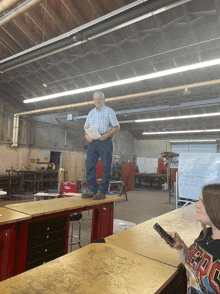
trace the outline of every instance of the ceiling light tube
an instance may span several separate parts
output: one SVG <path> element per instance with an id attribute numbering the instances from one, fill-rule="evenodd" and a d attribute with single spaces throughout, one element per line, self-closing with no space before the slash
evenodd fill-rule
<path id="1" fill-rule="evenodd" d="M 216 139 L 212 139 L 208 140 L 209 139 L 203 139 L 193 140 L 189 139 L 191 140 L 180 140 L 170 141 L 171 144 L 176 143 L 190 143 L 205 142 L 216 142 Z"/>
<path id="2" fill-rule="evenodd" d="M 207 132 L 205 133 L 210 132 L 220 132 L 220 129 L 209 129 L 205 130 L 193 130 L 177 131 L 172 131 L 156 132 L 145 132 L 141 134 L 146 135 L 150 135 L 165 134 L 173 134 L 188 133 L 203 133 Z"/>
<path id="3" fill-rule="evenodd" d="M 220 116 L 220 112 L 215 112 L 217 113 L 208 113 L 204 114 L 188 115 L 181 116 L 167 117 L 155 118 L 147 119 L 142 119 L 136 120 L 134 121 L 138 123 L 141 122 L 148 122 L 157 121 L 174 120 L 182 119 L 193 118 L 205 117 L 214 116 Z"/>
<path id="4" fill-rule="evenodd" d="M 30 103 L 37 102 L 45 100 L 54 99 L 60 97 L 71 95 L 88 92 L 91 91 L 99 90 L 111 87 L 128 84 L 137 82 L 156 78 L 174 74 L 184 72 L 186 71 L 198 69 L 211 66 L 218 65 L 220 64 L 220 58 L 212 60 L 184 66 L 173 68 L 171 69 L 153 73 L 140 76 L 126 79 L 107 83 L 93 86 L 64 92 L 49 95 L 30 99 L 23 100 L 24 103 Z"/>

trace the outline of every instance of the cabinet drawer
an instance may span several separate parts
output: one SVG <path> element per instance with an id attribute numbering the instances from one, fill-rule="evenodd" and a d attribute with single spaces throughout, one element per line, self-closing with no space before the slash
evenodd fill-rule
<path id="1" fill-rule="evenodd" d="M 63 239 L 57 240 L 53 242 L 41 245 L 36 247 L 28 248 L 27 251 L 26 263 L 28 263 L 39 260 L 39 259 L 46 258 L 46 257 L 57 253 L 58 252 L 65 250 L 65 238 Z"/>
<path id="2" fill-rule="evenodd" d="M 47 256 L 38 260 L 31 262 L 26 264 L 26 270 L 29 270 L 36 267 L 46 263 L 59 257 L 64 255 L 64 250 L 62 250 L 49 256 Z"/>
<path id="3" fill-rule="evenodd" d="M 27 248 L 30 248 L 42 245 L 43 244 L 49 243 L 53 241 L 55 242 L 60 239 L 66 238 L 66 227 L 64 230 L 60 231 L 53 232 L 38 236 L 34 238 L 29 238 L 27 244 Z"/>
<path id="4" fill-rule="evenodd" d="M 64 217 L 59 217 L 45 220 L 37 222 L 31 223 L 29 225 L 28 235 L 28 239 L 36 237 L 42 235 L 47 234 L 51 232 L 59 231 L 65 229 L 67 224 L 67 216 L 62 216 Z"/>

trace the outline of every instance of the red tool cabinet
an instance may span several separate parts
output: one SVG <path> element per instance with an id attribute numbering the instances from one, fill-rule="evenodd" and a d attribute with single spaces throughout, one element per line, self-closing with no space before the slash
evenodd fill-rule
<path id="1" fill-rule="evenodd" d="M 64 195 L 67 193 L 78 193 L 77 184 L 78 183 L 74 181 L 72 182 L 63 182 L 62 185 L 62 193 L 63 197 L 69 197 Z"/>

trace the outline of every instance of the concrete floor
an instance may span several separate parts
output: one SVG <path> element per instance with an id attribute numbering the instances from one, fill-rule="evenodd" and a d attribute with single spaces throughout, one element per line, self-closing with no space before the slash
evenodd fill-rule
<path id="1" fill-rule="evenodd" d="M 166 213 L 175 209 L 175 199 L 173 196 L 171 199 L 171 203 L 169 203 L 169 196 L 168 192 L 161 190 L 149 188 L 141 188 L 138 190 L 127 191 L 128 201 L 115 202 L 115 212 L 114 219 L 117 219 L 138 224 L 150 219 Z M 81 238 L 82 240 L 81 245 L 84 246 L 90 243 L 91 230 L 92 216 L 92 211 L 83 212 L 82 225 L 82 234 Z M 73 246 L 73 251 L 79 248 L 79 245 Z M 75 232 L 78 232 L 77 224 L 75 224 Z M 125 199 L 124 194 L 121 198 Z M 71 251 L 71 248 L 68 249 Z"/>
<path id="2" fill-rule="evenodd" d="M 155 188 L 145 187 L 147 188 L 142 188 L 133 190 L 127 192 L 128 197 L 128 201 L 123 200 L 123 201 L 115 203 L 115 212 L 114 219 L 117 219 L 138 224 L 150 219 L 171 211 L 175 209 L 175 199 L 173 196 L 171 199 L 171 203 L 169 203 L 169 194 L 163 190 L 159 190 Z M 92 211 L 83 211 L 82 226 L 81 245 L 84 246 L 88 245 L 90 242 L 91 231 L 92 215 Z M 24 202 L 33 201 L 33 196 L 22 196 L 22 199 L 18 199 L 14 198 L 11 200 L 0 199 L 0 207 L 3 207 L 8 204 L 19 203 Z M 77 223 L 75 222 L 74 233 L 78 233 Z M 79 245 L 73 246 L 73 250 L 79 249 Z M 125 195 L 122 195 L 122 198 L 125 199 Z M 71 251 L 70 245 L 68 250 Z"/>

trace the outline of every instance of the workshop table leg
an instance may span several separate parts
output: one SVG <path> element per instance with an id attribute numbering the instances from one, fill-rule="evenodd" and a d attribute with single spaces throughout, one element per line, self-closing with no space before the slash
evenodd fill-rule
<path id="1" fill-rule="evenodd" d="M 22 273 L 26 271 L 26 264 L 27 246 L 28 230 L 29 224 L 26 220 L 25 222 L 20 222 L 18 225 L 17 245 L 16 247 L 15 266 L 15 275 Z"/>
<path id="2" fill-rule="evenodd" d="M 104 238 L 108 236 L 113 234 L 113 227 L 114 207 L 114 202 L 106 204 L 105 205 L 100 208 L 97 208 L 93 209 L 92 225 L 91 238 L 91 243 L 95 240 L 100 238 Z"/>

